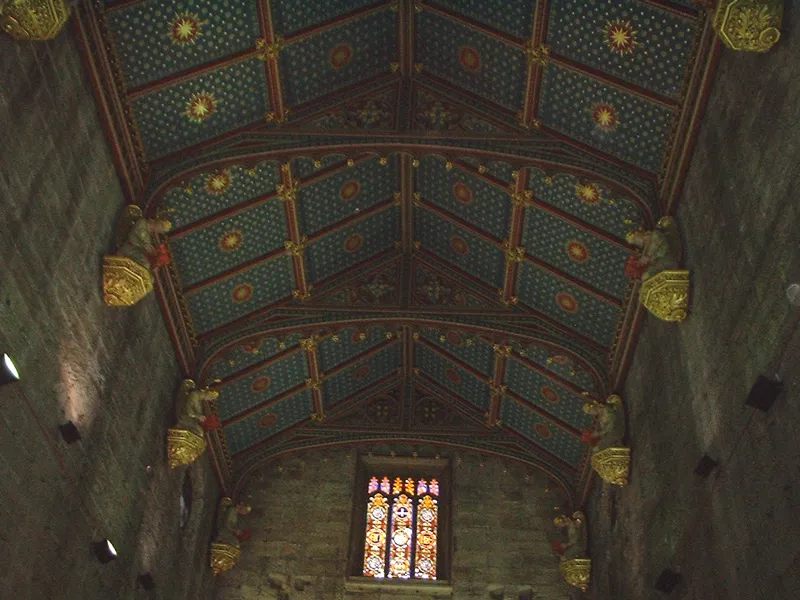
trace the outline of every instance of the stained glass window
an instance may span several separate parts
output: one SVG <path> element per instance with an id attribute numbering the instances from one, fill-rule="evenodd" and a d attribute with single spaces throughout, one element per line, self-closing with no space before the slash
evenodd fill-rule
<path id="1" fill-rule="evenodd" d="M 437 479 L 394 478 L 373 476 L 368 480 L 367 493 L 366 529 L 364 547 L 363 575 L 368 577 L 437 580 L 437 564 L 439 509 L 438 499 L 440 491 Z"/>

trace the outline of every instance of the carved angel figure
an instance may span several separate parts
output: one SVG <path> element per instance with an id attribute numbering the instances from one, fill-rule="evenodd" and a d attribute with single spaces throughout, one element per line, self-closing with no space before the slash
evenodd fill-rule
<path id="1" fill-rule="evenodd" d="M 157 235 L 165 234 L 171 230 L 171 222 L 158 218 L 146 218 L 142 216 L 140 210 L 137 216 L 134 211 L 125 221 L 121 223 L 117 238 L 117 254 L 128 257 L 144 267 L 151 267 L 164 266 L 164 253 L 161 246 L 156 246 L 153 242 Z"/>
<path id="2" fill-rule="evenodd" d="M 190 379 L 185 379 L 176 399 L 177 424 L 167 431 L 167 456 L 171 468 L 175 468 L 192 463 L 205 451 L 206 443 L 204 432 L 222 427 L 217 415 L 206 415 L 204 402 L 215 400 L 220 393 L 207 387 L 200 389 L 196 389 L 195 382 Z"/>
<path id="3" fill-rule="evenodd" d="M 553 543 L 553 550 L 560 555 L 560 561 L 565 561 L 577 558 L 584 558 L 587 552 L 588 542 L 586 535 L 585 516 L 583 512 L 577 511 L 570 517 L 566 515 L 560 515 L 554 519 L 554 523 L 557 528 L 566 530 L 567 538 L 567 543 L 557 541 Z"/>
<path id="4" fill-rule="evenodd" d="M 214 542 L 221 544 L 226 544 L 237 548 L 240 547 L 240 542 L 249 539 L 252 535 L 252 529 L 241 529 L 238 523 L 239 517 L 249 514 L 253 508 L 250 505 L 242 503 L 234 505 L 231 498 L 226 497 L 221 500 L 217 521 L 217 532 Z"/>
<path id="5" fill-rule="evenodd" d="M 670 217 L 665 217 L 659 220 L 656 230 L 638 229 L 628 233 L 625 239 L 638 250 L 628 260 L 625 270 L 627 276 L 633 278 L 639 278 L 645 281 L 663 270 L 680 268 L 681 248 L 680 236 L 674 220 Z"/>
<path id="6" fill-rule="evenodd" d="M 186 379 L 183 383 L 176 402 L 177 422 L 175 428 L 190 431 L 201 437 L 207 431 L 220 428 L 221 424 L 215 415 L 205 416 L 204 401 L 213 401 L 219 396 L 219 392 L 208 387 L 197 389 L 194 380 Z"/>
<path id="7" fill-rule="evenodd" d="M 116 234 L 116 254 L 106 255 L 103 260 L 103 287 L 104 301 L 108 306 L 121 307 L 132 306 L 153 290 L 153 270 L 169 264 L 169 254 L 165 244 L 154 245 L 157 236 L 170 230 L 171 224 L 166 220 L 145 218 L 138 206 L 130 205 L 124 211 L 119 221 Z"/>
<path id="8" fill-rule="evenodd" d="M 592 428 L 585 431 L 582 437 L 583 441 L 595 447 L 596 452 L 611 447 L 622 447 L 625 433 L 625 417 L 621 398 L 617 395 L 611 395 L 604 404 L 594 400 L 585 403 L 583 409 L 586 414 L 593 416 L 594 420 Z"/>

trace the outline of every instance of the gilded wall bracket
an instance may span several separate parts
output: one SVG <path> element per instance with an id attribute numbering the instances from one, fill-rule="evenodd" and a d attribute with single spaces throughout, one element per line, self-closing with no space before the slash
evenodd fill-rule
<path id="1" fill-rule="evenodd" d="M 714 19 L 714 28 L 722 42 L 731 50 L 761 53 L 769 51 L 780 39 L 780 29 L 783 20 L 784 4 L 783 0 L 719 0 Z"/>
<path id="2" fill-rule="evenodd" d="M 40 41 L 52 39 L 60 33 L 69 18 L 70 10 L 66 0 L 0 0 L 0 28 L 5 32 L 17 40 Z"/>

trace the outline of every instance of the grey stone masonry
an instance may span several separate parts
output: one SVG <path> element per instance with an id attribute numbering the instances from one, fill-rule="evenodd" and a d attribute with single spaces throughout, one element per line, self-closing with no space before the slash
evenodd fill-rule
<path id="1" fill-rule="evenodd" d="M 206 551 L 218 490 L 207 459 L 192 469 L 194 504 L 188 525 L 180 529 L 180 498 L 184 473 L 168 471 L 164 449 L 166 428 L 172 418 L 172 402 L 179 380 L 177 366 L 156 299 L 152 296 L 130 310 L 114 310 L 103 305 L 100 287 L 101 254 L 108 252 L 114 224 L 124 201 L 72 32 L 66 29 L 56 40 L 42 44 L 18 43 L 0 34 L 0 223 L 0 350 L 13 356 L 23 381 L 0 389 L 0 598 L 20 600 L 102 600 L 146 597 L 135 581 L 139 572 L 152 571 L 157 586 L 152 597 L 174 600 L 203 598 L 212 588 L 203 578 L 210 578 Z M 119 552 L 117 560 L 103 567 L 90 552 L 91 543 L 107 536 Z M 77 424 L 83 440 L 69 446 L 60 439 L 57 426 L 69 419 Z"/>
<path id="2" fill-rule="evenodd" d="M 425 593 L 404 595 L 393 592 L 348 592 L 344 590 L 354 497 L 355 451 L 334 449 L 311 451 L 276 460 L 262 467 L 247 483 L 241 498 L 254 506 L 244 525 L 253 529 L 253 539 L 244 543 L 241 562 L 228 574 L 218 579 L 217 600 L 374 600 L 427 600 Z M 453 457 L 453 476 L 452 497 L 452 529 L 453 541 L 452 572 L 453 598 L 460 600 L 484 600 L 489 597 L 510 600 L 531 597 L 542 600 L 562 600 L 570 597 L 570 592 L 558 573 L 558 560 L 551 550 L 551 540 L 558 535 L 551 519 L 565 509 L 559 492 L 552 490 L 538 473 L 526 474 L 520 466 L 472 454 L 458 454 Z"/>
<path id="3" fill-rule="evenodd" d="M 632 452 L 631 485 L 619 490 L 597 487 L 593 493 L 591 514 L 593 555 L 610 567 L 597 572 L 595 593 L 598 599 L 635 600 L 664 597 L 653 586 L 666 567 L 681 572 L 684 581 L 669 597 L 696 600 L 779 600 L 800 598 L 800 446 L 796 438 L 800 423 L 800 335 L 797 309 L 787 301 L 787 285 L 800 281 L 800 156 L 796 130 L 800 119 L 800 16 L 797 3 L 788 3 L 783 37 L 773 51 L 763 56 L 724 50 L 677 214 L 685 236 L 688 267 L 692 270 L 693 296 L 689 320 L 680 326 L 646 318 L 623 394 L 627 402 Z M 766 415 L 744 405 L 749 392 L 759 374 L 783 378 L 786 391 Z M 693 473 L 704 453 L 720 462 L 707 479 Z"/>

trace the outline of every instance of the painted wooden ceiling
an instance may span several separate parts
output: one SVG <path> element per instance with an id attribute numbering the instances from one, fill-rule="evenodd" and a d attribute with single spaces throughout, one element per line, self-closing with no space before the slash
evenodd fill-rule
<path id="1" fill-rule="evenodd" d="M 166 214 L 175 226 L 167 238 L 173 265 L 159 289 L 184 370 L 203 379 L 221 378 L 218 412 L 225 426 L 219 442 L 240 473 L 259 460 L 296 447 L 392 438 L 464 445 L 519 458 L 544 469 L 570 488 L 585 471 L 580 431 L 590 423 L 580 408 L 586 397 L 603 397 L 620 379 L 636 316 L 623 266 L 630 252 L 624 233 L 671 210 L 707 76 L 710 49 L 708 17 L 689 1 L 667 0 L 323 0 L 108 0 L 80 16 L 90 60 L 116 75 L 105 81 L 99 67 L 94 80 L 107 106 L 119 102 L 125 123 L 108 134 L 118 148 L 124 181 L 150 213 Z M 92 45 L 92 26 L 105 44 Z"/>

